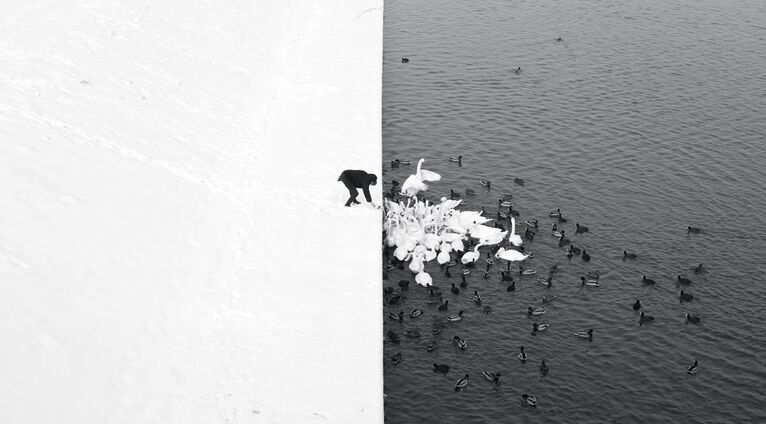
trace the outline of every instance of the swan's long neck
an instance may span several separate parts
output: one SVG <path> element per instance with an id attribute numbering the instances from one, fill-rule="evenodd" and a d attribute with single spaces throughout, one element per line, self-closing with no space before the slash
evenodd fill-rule
<path id="1" fill-rule="evenodd" d="M 511 225 L 512 223 L 511 230 L 511 236 L 512 238 L 515 234 L 515 220 L 512 216 L 511 219 Z"/>
<path id="2" fill-rule="evenodd" d="M 425 160 L 425 158 L 421 158 L 418 163 L 416 171 L 416 175 L 417 175 L 419 179 L 421 177 L 420 172 L 421 174 L 421 168 L 422 164 Z"/>

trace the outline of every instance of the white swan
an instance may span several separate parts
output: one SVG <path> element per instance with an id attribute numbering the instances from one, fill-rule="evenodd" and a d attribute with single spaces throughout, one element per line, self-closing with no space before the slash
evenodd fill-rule
<path id="1" fill-rule="evenodd" d="M 523 261 L 527 259 L 530 255 L 526 255 L 518 251 L 514 250 L 507 250 L 501 247 L 495 255 L 495 257 L 501 259 L 513 262 L 518 261 Z"/>
<path id="2" fill-rule="evenodd" d="M 409 176 L 402 185 L 401 190 L 401 194 L 411 197 L 415 197 L 420 191 L 425 191 L 428 187 L 425 183 L 425 181 L 439 181 L 442 177 L 438 174 L 428 170 L 422 169 L 422 163 L 427 160 L 425 158 L 421 158 L 418 163 L 416 173 Z"/>
<path id="3" fill-rule="evenodd" d="M 439 254 L 437 256 L 437 262 L 441 265 L 445 264 L 449 262 L 451 258 L 450 257 L 449 251 L 445 250 L 441 250 Z"/>
<path id="4" fill-rule="evenodd" d="M 420 285 L 426 287 L 432 285 L 432 277 L 427 272 L 423 271 L 420 271 L 415 277 L 415 281 Z"/>
<path id="5" fill-rule="evenodd" d="M 423 256 L 419 254 L 413 256 L 409 266 L 409 270 L 414 273 L 417 274 L 423 272 L 424 270 Z"/>
<path id="6" fill-rule="evenodd" d="M 486 237 L 481 239 L 481 243 L 485 245 L 496 245 L 503 241 L 503 240 L 507 234 L 507 232 L 498 232 Z"/>
<path id="7" fill-rule="evenodd" d="M 510 234 L 508 238 L 509 242 L 515 246 L 518 247 L 522 245 L 522 239 L 520 235 L 515 234 L 515 220 L 512 216 L 511 219 L 511 227 Z"/>
<path id="8" fill-rule="evenodd" d="M 461 259 L 461 263 L 465 265 L 469 263 L 471 263 L 475 262 L 480 258 L 480 254 L 478 251 L 480 247 L 484 245 L 483 243 L 480 243 L 475 246 L 474 251 L 465 253 L 462 257 Z"/>

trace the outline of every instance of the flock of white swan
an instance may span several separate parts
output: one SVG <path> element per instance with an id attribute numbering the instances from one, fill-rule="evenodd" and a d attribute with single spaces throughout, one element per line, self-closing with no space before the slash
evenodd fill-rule
<path id="1" fill-rule="evenodd" d="M 420 159 L 415 174 L 410 175 L 401 188 L 401 194 L 409 197 L 406 203 L 386 200 L 384 226 L 386 234 L 385 242 L 388 247 L 395 247 L 394 256 L 400 261 L 410 261 L 409 270 L 416 274 L 415 281 L 422 286 L 430 286 L 433 282 L 432 278 L 425 270 L 425 263 L 436 259 L 441 266 L 450 262 L 452 252 L 462 252 L 466 249 L 464 242 L 470 237 L 478 241 L 474 249 L 463 253 L 460 260 L 463 265 L 474 263 L 480 259 L 479 248 L 483 246 L 496 245 L 507 239 L 514 247 L 522 247 L 522 239 L 515 231 L 515 218 L 511 217 L 510 231 L 484 225 L 493 220 L 483 216 L 481 211 L 462 211 L 455 209 L 463 201 L 444 198 L 437 204 L 417 201 L 417 193 L 428 189 L 426 181 L 437 181 L 441 179 L 441 175 L 421 168 L 425 159 Z M 530 255 L 514 249 L 501 248 L 495 254 L 496 258 L 512 262 L 525 261 Z"/>

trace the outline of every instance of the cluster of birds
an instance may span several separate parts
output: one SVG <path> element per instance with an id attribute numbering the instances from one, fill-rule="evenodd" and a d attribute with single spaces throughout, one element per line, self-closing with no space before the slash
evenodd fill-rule
<path id="1" fill-rule="evenodd" d="M 498 210 L 493 218 L 487 218 L 485 207 L 480 211 L 462 211 L 456 208 L 462 203 L 461 196 L 453 190 L 437 202 L 418 199 L 419 194 L 428 189 L 427 182 L 440 181 L 441 175 L 421 168 L 426 159 L 418 160 L 416 171 L 401 184 L 394 180 L 384 203 L 384 279 L 388 279 L 388 274 L 393 268 L 404 269 L 407 261 L 417 283 L 425 288 L 428 296 L 425 304 L 436 306 L 441 313 L 449 310 L 449 300 L 442 300 L 442 290 L 435 286 L 431 275 L 425 271 L 425 263 L 436 259 L 447 278 L 453 276 L 449 269 L 461 264 L 459 287 L 451 283 L 450 291 L 454 296 L 467 287 L 467 277 L 483 257 L 479 249 L 486 246 L 490 247 L 485 256 L 486 269 L 482 273 L 483 279 L 489 279 L 495 260 L 505 260 L 508 266 L 500 273 L 501 283 L 507 283 L 506 291 L 516 291 L 516 283 L 511 270 L 511 265 L 516 263 L 519 277 L 535 275 L 537 271 L 524 268 L 523 262 L 534 255 L 524 249 L 524 240 L 532 241 L 541 230 L 537 219 L 526 219 L 523 237 L 516 233 L 516 218 L 520 214 L 512 208 L 512 194 L 505 195 L 498 199 Z M 560 225 L 568 222 L 559 208 L 547 214 L 553 221 L 550 233 L 556 239 L 559 248 L 566 248 L 565 255 L 569 260 L 578 255 L 584 263 L 591 259 L 585 249 L 576 247 Z M 400 303 L 409 289 L 409 280 L 403 279 L 398 282 L 399 292 L 392 287 L 384 288 L 384 304 L 391 307 Z M 435 338 L 451 323 L 464 320 L 464 311 L 460 310 L 456 315 L 441 316 L 433 315 L 432 333 Z M 554 301 L 558 296 L 547 295 L 542 298 L 542 307 L 528 307 L 527 315 L 530 320 L 546 313 L 544 306 Z M 599 287 L 600 274 L 597 269 L 580 277 L 580 287 Z M 636 300 L 632 309 L 640 314 L 638 320 L 639 327 L 651 322 L 655 319 L 644 312 L 640 300 Z M 554 265 L 549 268 L 547 277 L 536 280 L 550 289 L 560 266 Z M 501 372 L 482 371 L 482 376 L 496 387 L 500 386 Z M 485 314 L 493 311 L 489 305 L 484 305 L 478 290 L 474 290 L 473 301 Z M 550 324 L 534 320 L 530 334 L 535 335 L 548 329 Z M 594 330 L 590 329 L 573 332 L 573 336 L 593 342 Z M 538 399 L 532 394 L 524 393 L 521 398 L 523 404 L 536 408 Z M 454 390 L 459 391 L 468 387 L 470 375 L 466 374 L 454 384 Z M 403 323 L 405 312 L 388 310 L 388 319 Z M 467 340 L 457 335 L 452 340 L 455 347 L 464 351 L 468 346 Z M 389 343 L 400 344 L 400 336 L 392 329 L 385 334 Z M 449 373 L 450 365 L 433 363 L 433 371 L 442 374 Z M 590 232 L 589 228 L 577 222 L 574 228 L 574 235 Z M 540 376 L 547 376 L 550 369 L 544 358 L 539 367 Z M 638 260 L 637 254 L 622 250 L 622 260 Z M 685 318 L 687 323 L 700 323 L 701 317 L 686 313 Z M 421 338 L 420 330 L 415 329 L 404 332 L 408 338 Z M 693 296 L 680 290 L 679 302 L 693 301 Z M 425 313 L 422 309 L 415 308 L 409 314 L 410 319 L 416 319 Z M 410 161 L 396 159 L 390 163 L 392 168 L 410 164 Z M 528 357 L 522 345 L 517 356 L 520 361 L 526 362 Z M 403 362 L 399 352 L 390 358 L 393 366 Z M 699 370 L 696 359 L 686 372 L 693 375 Z M 692 282 L 678 274 L 677 284 L 688 286 Z M 644 275 L 642 279 L 643 286 L 657 283 Z M 462 167 L 463 156 L 448 158 Z M 435 347 L 435 339 L 424 346 L 431 353 Z M 480 184 L 489 190 L 492 186 L 490 180 L 482 180 Z M 689 226 L 687 233 L 701 233 L 702 229 Z M 514 183 L 523 187 L 525 180 L 516 177 Z M 696 274 L 705 270 L 701 264 L 693 269 Z M 474 190 L 467 189 L 466 195 Z"/>

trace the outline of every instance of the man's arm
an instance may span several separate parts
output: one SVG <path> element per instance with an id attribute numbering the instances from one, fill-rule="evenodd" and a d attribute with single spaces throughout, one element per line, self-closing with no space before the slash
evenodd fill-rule
<path id="1" fill-rule="evenodd" d="M 371 195 L 369 191 L 369 184 L 366 184 L 363 188 L 363 192 L 365 197 L 368 202 L 372 202 Z"/>

